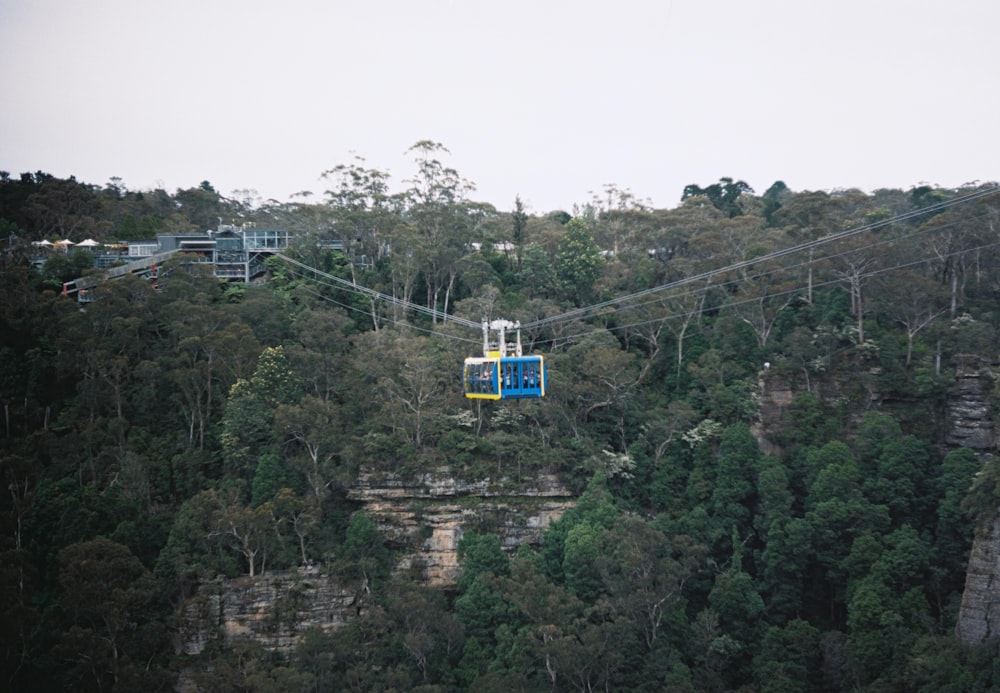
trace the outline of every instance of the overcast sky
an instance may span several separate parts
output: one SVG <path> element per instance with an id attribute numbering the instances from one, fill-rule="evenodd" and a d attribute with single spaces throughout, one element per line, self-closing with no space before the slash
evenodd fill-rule
<path id="1" fill-rule="evenodd" d="M 207 179 L 224 196 L 245 188 L 282 202 L 301 190 L 323 193 L 322 172 L 362 155 L 368 166 L 390 172 L 394 192 L 415 172 L 406 151 L 420 139 L 440 142 L 451 152 L 442 161 L 477 186 L 473 198 L 509 211 L 517 194 L 534 213 L 573 208 L 610 183 L 657 207 L 674 207 L 687 183 L 708 185 L 725 176 L 744 180 L 760 194 L 778 179 L 794 190 L 903 188 L 925 183 L 947 187 L 1000 179 L 1000 3 L 995 0 L 756 0 L 674 1 L 508 0 L 0 0 L 0 171 L 40 171 L 101 185 L 118 176 L 130 190 L 189 188 Z"/>

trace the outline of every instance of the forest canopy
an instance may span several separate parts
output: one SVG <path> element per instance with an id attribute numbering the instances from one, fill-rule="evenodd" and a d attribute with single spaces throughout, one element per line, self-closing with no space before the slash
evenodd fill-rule
<path id="1" fill-rule="evenodd" d="M 986 449 L 957 443 L 949 426 L 957 362 L 995 367 L 1000 323 L 1000 192 L 994 183 L 952 189 L 793 191 L 779 180 L 760 195 L 734 177 L 690 184 L 674 209 L 651 209 L 615 185 L 574 210 L 531 215 L 516 198 L 507 212 L 474 200 L 474 185 L 445 164 L 443 146 L 424 141 L 413 148 L 415 173 L 394 193 L 388 175 L 358 159 L 327 171 L 322 199 L 281 203 L 220 195 L 208 181 L 187 190 L 131 191 L 116 179 L 103 186 L 38 173 L 0 174 L 0 230 L 7 239 L 0 261 L 0 396 L 4 417 L 0 464 L 8 489 L 0 518 L 0 624 L 4 685 L 14 690 L 173 690 L 181 671 L 205 690 L 937 690 L 946 682 L 967 691 L 1000 686 L 996 645 L 966 646 L 952 636 L 976 523 L 996 512 L 998 472 Z M 347 492 L 363 472 L 414 478 L 444 466 L 459 478 L 521 482 L 552 473 L 577 494 L 576 505 L 548 528 L 540 543 L 508 551 L 488 517 L 467 528 L 458 551 L 463 570 L 455 586 L 433 587 L 395 565 L 405 548 L 388 540 Z M 321 566 L 363 594 L 358 618 L 335 632 L 309 632 L 288 657 L 249 644 L 211 649 L 195 659 L 174 653 L 177 608 L 200 584 L 218 577 L 255 576 L 308 564 Z M 240 284 L 218 279 L 206 265 L 171 258 L 154 284 L 133 276 L 102 283 L 96 300 L 84 305 L 62 294 L 63 283 L 94 272 L 95 250 L 43 247 L 66 238 L 113 244 L 215 228 L 219 223 L 287 229 L 296 239 L 285 255 L 267 260 L 266 281 Z M 462 359 L 481 350 L 481 336 L 467 324 L 497 317 L 521 322 L 526 352 L 545 354 L 550 377 L 545 399 L 515 402 L 467 401 L 460 383 Z M 789 392 L 782 411 L 762 414 L 762 392 Z"/>

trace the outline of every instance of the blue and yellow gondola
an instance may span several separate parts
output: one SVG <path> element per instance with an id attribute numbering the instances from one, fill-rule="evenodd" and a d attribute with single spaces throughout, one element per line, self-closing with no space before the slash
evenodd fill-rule
<path id="1" fill-rule="evenodd" d="M 539 355 L 496 357 L 472 357 L 465 359 L 463 378 L 465 396 L 474 399 L 515 399 L 538 398 L 545 396 L 546 378 L 544 358 Z"/>
<path id="2" fill-rule="evenodd" d="M 495 320 L 492 324 L 483 322 L 484 344 L 484 356 L 465 358 L 463 373 L 463 384 L 465 396 L 471 399 L 537 399 L 545 396 L 547 380 L 544 358 L 540 355 L 521 355 L 519 324 Z M 505 330 L 508 326 L 518 329 L 516 341 L 508 344 L 505 340 Z M 500 335 L 496 342 L 491 343 L 489 339 L 490 328 Z"/>

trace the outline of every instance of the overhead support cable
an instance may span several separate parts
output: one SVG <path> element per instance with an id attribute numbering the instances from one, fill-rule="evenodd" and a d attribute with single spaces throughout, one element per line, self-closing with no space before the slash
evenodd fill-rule
<path id="1" fill-rule="evenodd" d="M 463 326 L 479 330 L 480 324 L 467 319 L 458 317 L 433 308 L 423 306 L 365 287 L 353 282 L 312 267 L 281 253 L 274 255 L 290 264 L 316 276 L 342 286 L 347 289 L 367 296 L 373 299 L 397 305 L 403 308 L 430 316 L 434 321 L 453 322 Z"/>
<path id="2" fill-rule="evenodd" d="M 592 312 L 704 281 L 707 285 L 695 291 L 706 291 L 709 280 L 718 275 L 731 273 L 764 263 L 771 262 L 828 245 L 847 238 L 913 218 L 935 213 L 962 204 L 966 204 L 1000 192 L 1000 187 L 993 187 L 889 218 L 808 241 L 767 254 L 692 275 L 648 289 L 544 318 L 532 322 L 520 324 L 522 329 L 529 330 L 581 318 Z M 309 266 L 280 252 L 277 257 L 315 278 L 322 278 L 349 290 L 432 317 L 435 321 L 448 322 L 478 330 L 482 324 L 379 292 Z M 807 264 L 835 257 L 839 252 L 811 259 Z M 902 239 L 880 240 L 876 245 L 894 242 Z M 766 276 L 778 270 L 768 270 L 759 276 Z M 907 237 L 927 232 L 922 229 Z M 981 247 L 990 247 L 995 244 L 988 244 Z"/>
<path id="3" fill-rule="evenodd" d="M 894 217 L 829 235 L 757 257 L 737 262 L 727 266 L 692 275 L 648 289 L 544 318 L 528 323 L 522 324 L 522 329 L 529 330 L 575 318 L 580 318 L 594 311 L 613 306 L 650 295 L 681 287 L 704 280 L 708 280 L 717 275 L 733 272 L 766 262 L 772 261 L 813 249 L 869 231 L 913 218 L 944 210 L 950 207 L 971 202 L 1000 192 L 1000 187 L 993 187 L 902 214 Z"/>

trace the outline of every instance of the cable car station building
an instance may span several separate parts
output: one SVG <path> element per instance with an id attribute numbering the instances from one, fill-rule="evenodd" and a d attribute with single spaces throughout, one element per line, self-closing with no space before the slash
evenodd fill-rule
<path id="1" fill-rule="evenodd" d="M 121 244 L 114 246 L 113 252 L 102 252 L 95 249 L 95 268 L 107 267 L 104 271 L 66 282 L 63 287 L 63 295 L 76 294 L 79 302 L 89 302 L 94 299 L 90 289 L 108 280 L 132 274 L 155 280 L 158 269 L 166 259 L 179 255 L 188 263 L 203 263 L 211 266 L 215 277 L 232 281 L 250 282 L 265 273 L 264 261 L 271 255 L 285 250 L 296 236 L 285 229 L 248 226 L 220 225 L 217 230 L 200 233 L 158 233 L 156 240 L 128 241 L 126 253 Z M 340 240 L 329 240 L 328 249 L 343 249 Z"/>

